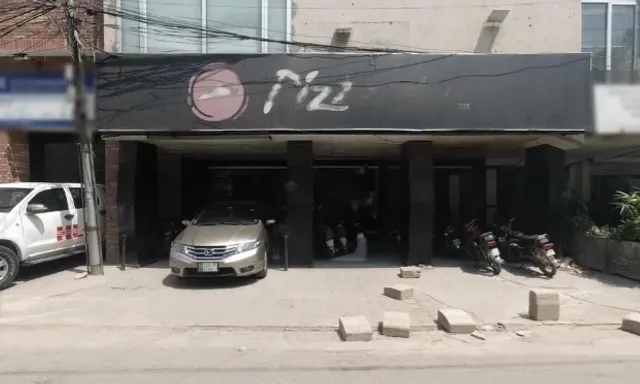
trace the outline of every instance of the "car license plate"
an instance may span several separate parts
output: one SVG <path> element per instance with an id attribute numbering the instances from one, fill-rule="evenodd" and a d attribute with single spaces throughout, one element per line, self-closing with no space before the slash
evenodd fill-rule
<path id="1" fill-rule="evenodd" d="M 459 245 L 460 247 L 461 241 L 458 239 L 454 239 L 453 242 L 454 246 L 458 247 Z"/>
<path id="2" fill-rule="evenodd" d="M 500 252 L 498 248 L 494 248 L 490 249 L 490 255 L 493 257 L 498 257 L 500 256 Z"/>
<path id="3" fill-rule="evenodd" d="M 554 257 L 555 255 L 555 251 L 552 249 L 550 249 L 546 251 L 546 256 L 549 257 Z"/>
<path id="4" fill-rule="evenodd" d="M 197 268 L 198 272 L 218 272 L 218 263 L 213 263 L 205 262 L 203 263 L 198 263 Z"/>

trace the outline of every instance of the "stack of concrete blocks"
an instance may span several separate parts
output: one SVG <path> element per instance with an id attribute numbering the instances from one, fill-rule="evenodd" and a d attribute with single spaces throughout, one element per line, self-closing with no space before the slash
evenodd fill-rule
<path id="1" fill-rule="evenodd" d="M 623 318 L 622 324 L 622 330 L 640 336 L 640 313 L 632 313 Z"/>
<path id="2" fill-rule="evenodd" d="M 538 321 L 557 321 L 560 317 L 560 301 L 559 294 L 555 291 L 543 289 L 535 289 L 530 291 L 529 296 L 529 315 L 530 319 Z"/>
<path id="3" fill-rule="evenodd" d="M 460 309 L 450 308 L 445 309 L 440 309 L 438 312 L 438 316 L 437 321 L 441 328 L 448 333 L 459 334 L 472 334 L 477 328 L 475 322 L 471 316 L 466 312 Z"/>
<path id="4" fill-rule="evenodd" d="M 421 270 L 419 267 L 413 266 L 410 266 L 406 267 L 401 267 L 400 270 L 400 277 L 403 278 L 420 278 L 421 274 Z"/>
<path id="5" fill-rule="evenodd" d="M 371 341 L 373 332 L 370 324 L 366 317 L 362 316 L 354 316 L 350 317 L 341 317 L 339 320 L 339 334 L 343 341 Z"/>

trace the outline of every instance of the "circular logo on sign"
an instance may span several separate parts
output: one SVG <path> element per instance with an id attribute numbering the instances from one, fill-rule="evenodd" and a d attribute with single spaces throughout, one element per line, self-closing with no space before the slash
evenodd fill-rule
<path id="1" fill-rule="evenodd" d="M 194 114 L 204 121 L 214 122 L 218 122 L 239 117 L 245 111 L 248 100 L 248 97 L 238 75 L 225 63 L 212 63 L 203 67 L 201 71 L 193 75 L 190 80 L 189 87 L 189 103 Z"/>

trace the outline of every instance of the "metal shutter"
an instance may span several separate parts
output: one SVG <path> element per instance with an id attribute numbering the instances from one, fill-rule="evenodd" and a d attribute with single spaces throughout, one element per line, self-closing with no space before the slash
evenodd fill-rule
<path id="1" fill-rule="evenodd" d="M 44 144 L 44 160 L 45 164 L 44 171 L 45 181 L 52 182 L 81 182 L 81 172 L 79 164 L 79 149 L 77 143 L 68 142 L 66 143 L 48 143 Z M 97 183 L 104 184 L 105 180 L 105 149 L 103 140 L 94 145 L 95 156 L 94 165 Z"/>

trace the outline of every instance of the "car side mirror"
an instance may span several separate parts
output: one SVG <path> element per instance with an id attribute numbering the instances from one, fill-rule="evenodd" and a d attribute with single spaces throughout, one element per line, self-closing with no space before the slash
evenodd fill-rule
<path id="1" fill-rule="evenodd" d="M 275 220 L 271 219 L 267 220 L 266 219 L 266 223 L 267 225 L 271 225 L 275 224 Z"/>
<path id="2" fill-rule="evenodd" d="M 43 213 L 48 211 L 48 208 L 43 204 L 29 204 L 27 207 L 26 212 L 29 214 L 34 214 Z"/>
<path id="3" fill-rule="evenodd" d="M 190 225 L 191 221 L 189 220 L 185 220 L 187 219 L 181 221 L 182 226 L 183 225 L 186 226 Z"/>

